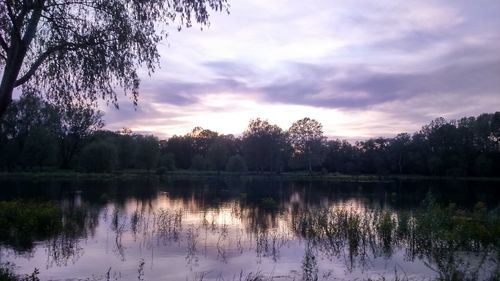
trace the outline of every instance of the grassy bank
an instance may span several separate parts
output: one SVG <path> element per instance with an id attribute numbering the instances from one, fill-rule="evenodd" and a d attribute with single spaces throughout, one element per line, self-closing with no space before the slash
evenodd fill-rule
<path id="1" fill-rule="evenodd" d="M 142 178 L 146 177 L 183 179 L 225 177 L 240 177 L 252 179 L 253 178 L 259 179 L 264 178 L 288 180 L 316 180 L 327 181 L 350 182 L 387 182 L 399 180 L 456 180 L 479 181 L 500 181 L 500 177 L 464 177 L 442 176 L 404 175 L 349 175 L 334 173 L 313 173 L 312 175 L 307 172 L 301 172 L 269 173 L 249 172 L 237 173 L 229 172 L 181 170 L 166 172 L 162 174 L 158 174 L 154 171 L 138 170 L 125 170 L 107 173 L 89 173 L 66 170 L 57 170 L 45 172 L 0 172 L 0 179 L 24 179 L 35 180 L 40 179 L 81 180 L 122 180 Z"/>

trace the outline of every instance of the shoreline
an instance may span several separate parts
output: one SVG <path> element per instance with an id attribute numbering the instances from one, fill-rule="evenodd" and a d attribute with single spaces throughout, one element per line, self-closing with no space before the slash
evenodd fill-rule
<path id="1" fill-rule="evenodd" d="M 141 178 L 174 179 L 192 179 L 215 178 L 233 178 L 256 179 L 304 180 L 315 181 L 350 182 L 386 182 L 404 180 L 448 180 L 471 181 L 494 182 L 500 182 L 500 177 L 465 177 L 443 176 L 409 175 L 352 175 L 331 173 L 327 174 L 317 173 L 310 174 L 307 172 L 286 172 L 278 174 L 274 173 L 270 173 L 246 172 L 242 173 L 207 171 L 198 171 L 184 170 L 167 172 L 163 174 L 159 175 L 154 172 L 148 172 L 145 170 L 128 170 L 104 173 L 91 173 L 72 171 L 57 170 L 48 172 L 0 172 L 0 180 L 10 179 L 17 180 L 44 180 L 48 179 L 61 180 L 129 180 Z"/>

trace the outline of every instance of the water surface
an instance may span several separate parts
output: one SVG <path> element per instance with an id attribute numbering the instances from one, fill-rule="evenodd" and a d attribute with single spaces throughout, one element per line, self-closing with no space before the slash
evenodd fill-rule
<path id="1" fill-rule="evenodd" d="M 22 242 L 0 241 L 0 262 L 14 262 L 19 273 L 30 273 L 38 267 L 40 280 L 238 280 L 256 276 L 276 280 L 368 280 L 406 278 L 412 280 L 433 279 L 464 271 L 466 275 L 484 279 L 498 274 L 497 248 L 461 244 L 443 246 L 427 238 L 416 237 L 417 230 L 415 222 L 418 218 L 415 214 L 430 191 L 439 205 L 445 206 L 452 202 L 462 209 L 473 210 L 479 201 L 490 211 L 499 204 L 499 195 L 497 183 L 427 181 L 403 181 L 366 183 L 302 182 L 275 180 L 244 180 L 236 179 L 177 180 L 160 181 L 148 180 L 110 181 L 49 181 L 33 182 L 8 180 L 1 182 L 0 200 L 39 200 L 56 202 L 62 209 L 64 230 L 47 237 L 34 237 Z"/>

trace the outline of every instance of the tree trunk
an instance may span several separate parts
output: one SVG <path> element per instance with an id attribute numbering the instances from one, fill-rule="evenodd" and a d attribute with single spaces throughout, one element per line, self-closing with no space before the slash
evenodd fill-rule
<path id="1" fill-rule="evenodd" d="M 42 13 L 43 3 L 41 7 L 34 9 L 28 23 L 23 37 L 21 38 L 19 34 L 11 36 L 12 40 L 10 45 L 7 50 L 7 58 L 2 79 L 0 83 L 0 118 L 3 118 L 7 109 L 12 101 L 12 95 L 13 91 L 16 86 L 16 82 L 29 46 L 35 35 L 38 24 Z"/>
<path id="2" fill-rule="evenodd" d="M 14 45 L 9 50 L 8 58 L 5 66 L 4 71 L 0 85 L 0 119 L 4 116 L 6 111 L 8 107 L 12 101 L 12 95 L 16 80 L 21 67 L 25 52 L 24 51 L 21 59 L 19 53 L 22 52 L 18 49 L 14 51 Z"/>

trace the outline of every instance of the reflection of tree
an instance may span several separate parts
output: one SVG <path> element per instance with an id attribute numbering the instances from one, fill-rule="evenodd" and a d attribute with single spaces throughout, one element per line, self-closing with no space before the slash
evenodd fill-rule
<path id="1" fill-rule="evenodd" d="M 127 229 L 127 215 L 124 213 L 125 212 L 116 206 L 113 212 L 112 216 L 111 229 L 115 234 L 115 244 L 116 248 L 115 250 L 117 254 L 123 262 L 125 259 L 125 254 L 124 250 L 125 250 L 124 246 L 122 242 L 122 237 L 125 232 Z"/>
<path id="2" fill-rule="evenodd" d="M 70 262 L 74 264 L 83 254 L 83 248 L 79 244 L 79 238 L 77 237 L 65 234 L 62 234 L 52 238 L 46 243 L 47 259 L 47 268 L 54 266 L 52 265 L 61 266 L 66 266 Z"/>
<path id="3" fill-rule="evenodd" d="M 176 242 L 179 240 L 182 229 L 182 210 L 177 210 L 159 209 L 156 213 L 156 218 L 155 229 L 158 234 L 158 239 L 164 243 L 170 242 L 171 241 Z"/>
<path id="4" fill-rule="evenodd" d="M 86 238 L 95 234 L 95 230 L 99 222 L 99 208 L 91 205 L 81 204 L 78 207 L 72 206 L 63 209 L 63 219 L 62 217 L 63 227 L 61 233 L 60 233 L 49 240 L 47 244 L 47 267 L 54 265 L 60 266 L 65 265 L 69 262 L 75 263 L 83 254 L 84 250 L 79 243 L 82 238 Z"/>
<path id="5" fill-rule="evenodd" d="M 226 263 L 227 263 L 227 257 L 226 250 L 224 246 L 224 243 L 229 234 L 228 231 L 228 225 L 225 223 L 223 223 L 219 228 L 219 233 L 216 248 L 217 246 L 218 257 L 220 257 L 223 262 Z"/>
<path id="6" fill-rule="evenodd" d="M 259 262 L 278 262 L 288 246 L 295 247 L 295 242 L 306 245 L 302 263 L 302 273 L 305 280 L 313 280 L 328 269 L 321 268 L 319 259 L 343 262 L 346 272 L 369 269 L 374 259 L 397 259 L 396 253 L 404 252 L 406 261 L 423 262 L 442 279 L 484 279 L 499 273 L 499 213 L 489 212 L 479 203 L 473 211 L 462 211 L 453 206 L 445 208 L 428 199 L 423 206 L 412 211 L 395 211 L 388 208 L 383 209 L 383 199 L 368 202 L 355 199 L 346 200 L 337 190 L 326 192 L 322 189 L 315 193 L 299 184 L 295 186 L 297 193 L 280 186 L 273 189 L 268 185 L 251 184 L 251 188 L 236 190 L 213 190 L 211 186 L 188 186 L 186 190 L 157 194 L 157 188 L 121 190 L 110 187 L 103 188 L 108 192 L 106 196 L 89 196 L 87 192 L 81 194 L 83 200 L 63 201 L 62 207 L 56 202 L 56 219 L 61 224 L 48 236 L 33 236 L 31 244 L 37 239 L 44 240 L 47 253 L 47 266 L 63 266 L 76 261 L 84 254 L 80 240 L 94 235 L 99 222 L 113 234 L 114 251 L 123 260 L 128 251 L 136 247 L 125 248 L 133 241 L 143 248 L 153 249 L 157 247 L 178 247 L 186 253 L 185 261 L 191 269 L 197 266 L 200 258 L 216 258 L 231 265 L 230 259 L 236 255 L 255 254 Z M 91 205 L 86 197 L 101 203 L 101 205 Z"/>
<path id="7" fill-rule="evenodd" d="M 197 249 L 198 239 L 199 233 L 197 228 L 189 228 L 187 232 L 186 233 L 186 249 L 187 253 L 186 258 L 187 263 L 191 270 L 198 265 Z"/>
<path id="8" fill-rule="evenodd" d="M 314 248 L 312 247 L 310 242 L 308 242 L 305 248 L 305 252 L 304 257 L 302 261 L 302 272 L 303 270 L 302 279 L 304 281 L 317 281 L 318 279 L 318 267 L 315 254 L 314 253 Z"/>
<path id="9" fill-rule="evenodd" d="M 15 224 L 2 224 L 5 230 L 10 230 L 12 234 L 18 237 L 13 240 L 9 237 L 5 240 L 0 237 L 0 242 L 5 242 L 17 252 L 32 252 L 35 241 L 45 240 L 44 244 L 47 257 L 47 267 L 68 265 L 68 262 L 75 263 L 83 254 L 83 249 L 79 244 L 80 239 L 93 234 L 98 223 L 98 219 L 99 209 L 83 204 L 77 207 L 63 205 L 62 209 L 56 202 L 32 202 L 12 201 L 3 206 L 8 206 L 2 211 L 9 211 L 10 206 L 16 208 L 10 210 L 10 215 L 18 222 Z"/>
<path id="10" fill-rule="evenodd" d="M 270 257 L 275 262 L 279 259 L 280 255 L 280 249 L 287 244 L 288 238 L 285 234 L 280 231 L 274 230 L 269 230 L 271 231 L 257 233 L 255 238 L 256 240 L 256 252 L 259 259 L 262 257 Z"/>

